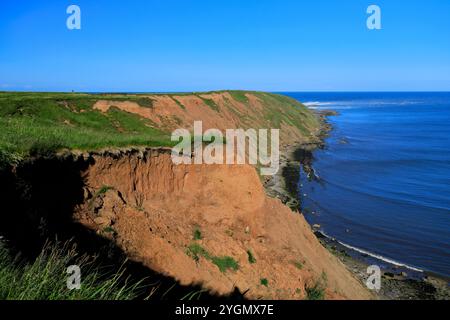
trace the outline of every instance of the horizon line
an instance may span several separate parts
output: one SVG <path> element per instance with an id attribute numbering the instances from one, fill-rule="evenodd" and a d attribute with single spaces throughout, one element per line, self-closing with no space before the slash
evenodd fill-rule
<path id="1" fill-rule="evenodd" d="M 164 91 L 102 91 L 104 90 L 96 91 L 79 91 L 71 90 L 73 91 L 61 90 L 0 90 L 0 93 L 69 93 L 92 94 L 155 94 L 198 93 L 207 93 L 231 91 L 252 92 L 284 93 L 450 93 L 450 90 L 265 90 L 243 89 L 219 89 L 215 90 L 208 90 Z"/>

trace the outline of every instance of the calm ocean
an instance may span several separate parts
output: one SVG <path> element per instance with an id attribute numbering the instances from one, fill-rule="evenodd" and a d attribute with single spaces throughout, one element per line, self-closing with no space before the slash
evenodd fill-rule
<path id="1" fill-rule="evenodd" d="M 304 175 L 300 175 L 302 205 L 307 220 L 312 224 L 320 224 L 324 233 L 348 245 L 381 257 L 416 268 L 434 272 L 450 277 L 450 93 L 284 93 L 306 104 L 310 107 L 336 110 L 341 115 L 328 118 L 334 129 L 326 141 L 326 149 L 314 151 L 314 168 L 319 182 L 309 182 Z"/>

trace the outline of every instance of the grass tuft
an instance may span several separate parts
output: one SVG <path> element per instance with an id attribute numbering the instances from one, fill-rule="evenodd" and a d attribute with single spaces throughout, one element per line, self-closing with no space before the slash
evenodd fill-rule
<path id="1" fill-rule="evenodd" d="M 173 96 L 170 96 L 171 98 L 181 109 L 186 110 L 186 107 L 177 99 Z"/>
<path id="2" fill-rule="evenodd" d="M 197 226 L 194 230 L 193 235 L 193 239 L 196 240 L 201 240 L 203 238 L 202 235 L 202 234 L 199 228 Z"/>
<path id="3" fill-rule="evenodd" d="M 103 185 L 97 192 L 95 196 L 98 196 L 104 194 L 108 191 L 113 189 L 113 187 L 105 185 Z"/>
<path id="4" fill-rule="evenodd" d="M 268 287 L 268 282 L 269 284 L 268 279 L 264 278 L 263 278 L 260 279 L 260 284 L 264 286 Z"/>
<path id="5" fill-rule="evenodd" d="M 298 269 L 301 270 L 303 267 L 304 265 L 305 264 L 300 261 L 293 261 L 294 266 Z"/>
<path id="6" fill-rule="evenodd" d="M 307 300 L 324 300 L 325 296 L 325 291 L 327 280 L 327 276 L 325 272 L 322 272 L 322 274 L 320 278 L 315 282 L 313 286 L 309 286 L 305 287 L 306 295 Z"/>
<path id="7" fill-rule="evenodd" d="M 63 244 L 47 244 L 37 258 L 31 262 L 23 262 L 19 257 L 13 258 L 10 251 L 0 242 L 0 300 L 130 300 L 139 296 L 143 288 L 142 282 L 131 283 L 124 275 L 125 270 L 121 269 L 118 273 L 112 274 L 102 270 L 94 258 L 78 254 L 74 246 L 69 243 Z M 81 269 L 81 289 L 69 290 L 67 286 L 67 280 L 70 275 L 66 272 L 69 265 L 78 265 Z"/>
<path id="8" fill-rule="evenodd" d="M 307 297 L 307 300 L 323 300 L 325 296 L 324 288 L 318 283 L 315 283 L 314 286 L 305 288 Z"/>
<path id="9" fill-rule="evenodd" d="M 247 250 L 248 260 L 250 264 L 252 264 L 256 263 L 256 260 L 251 250 Z"/>
<path id="10" fill-rule="evenodd" d="M 220 112 L 220 109 L 216 103 L 211 99 L 205 98 L 199 95 L 197 95 L 203 102 L 213 110 L 217 112 Z"/>
<path id="11" fill-rule="evenodd" d="M 234 258 L 227 256 L 213 256 L 205 249 L 200 245 L 196 243 L 191 243 L 186 250 L 186 254 L 192 258 L 197 262 L 199 261 L 200 257 L 202 257 L 210 261 L 218 267 L 220 271 L 224 273 L 229 270 L 237 271 L 240 267 Z"/>
<path id="12" fill-rule="evenodd" d="M 192 258 L 197 262 L 199 261 L 200 257 L 203 257 L 209 260 L 211 259 L 211 257 L 207 251 L 200 245 L 196 243 L 193 243 L 189 245 L 186 251 L 186 254 Z"/>
<path id="13" fill-rule="evenodd" d="M 223 273 L 230 269 L 234 271 L 236 271 L 240 268 L 238 264 L 234 258 L 227 256 L 223 256 L 225 257 L 212 257 L 212 261 L 219 269 Z"/>

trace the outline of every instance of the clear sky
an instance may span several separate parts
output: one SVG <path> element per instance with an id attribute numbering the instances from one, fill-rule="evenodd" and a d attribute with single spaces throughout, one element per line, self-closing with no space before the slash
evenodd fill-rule
<path id="1" fill-rule="evenodd" d="M 134 0 L 124 1 L 102 0 L 21 0 L 0 0 L 0 90 L 87 91 L 194 91 L 224 89 L 245 89 L 275 91 L 411 91 L 423 90 L 450 91 L 450 0 L 309 0 L 208 0 Z M 380 6 L 382 13 L 382 30 L 368 30 L 366 26 L 367 8 L 371 3 Z M 81 7 L 81 30 L 68 30 L 66 26 L 66 9 L 71 3 Z"/>

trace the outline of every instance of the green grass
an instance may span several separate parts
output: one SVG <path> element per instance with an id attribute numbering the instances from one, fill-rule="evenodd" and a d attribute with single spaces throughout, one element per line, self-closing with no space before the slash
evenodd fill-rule
<path id="1" fill-rule="evenodd" d="M 203 96 L 197 95 L 203 102 L 213 110 L 217 112 L 220 112 L 220 109 L 216 103 L 211 99 L 202 97 Z"/>
<path id="2" fill-rule="evenodd" d="M 191 243 L 186 250 L 186 254 L 192 258 L 197 262 L 199 261 L 200 257 L 202 257 L 210 261 L 218 267 L 220 271 L 224 273 L 229 270 L 238 271 L 239 267 L 238 263 L 236 262 L 234 258 L 227 256 L 213 256 L 205 249 L 200 245 L 196 243 Z"/>
<path id="3" fill-rule="evenodd" d="M 307 137 L 311 135 L 311 130 L 315 129 L 319 127 L 318 119 L 305 106 L 294 99 L 286 96 L 269 93 L 258 92 L 253 94 L 265 103 L 265 105 L 271 106 L 265 110 L 264 117 L 270 123 L 271 127 L 280 128 L 282 123 L 296 127 L 303 135 Z"/>
<path id="4" fill-rule="evenodd" d="M 133 99 L 133 100 L 142 107 L 151 108 L 153 108 L 153 102 L 154 100 L 148 97 L 139 97 L 135 99 Z"/>
<path id="5" fill-rule="evenodd" d="M 202 246 L 196 243 L 194 243 L 189 245 L 186 251 L 187 255 L 194 259 L 194 260 L 198 262 L 201 256 L 209 260 L 211 260 L 212 257 L 210 255 Z"/>
<path id="6" fill-rule="evenodd" d="M 89 206 L 92 210 L 92 208 L 96 199 L 100 196 L 106 194 L 109 190 L 113 190 L 114 188 L 110 186 L 104 185 L 100 188 L 100 189 L 96 191 L 92 198 L 90 200 Z"/>
<path id="7" fill-rule="evenodd" d="M 194 230 L 193 235 L 193 239 L 196 240 L 201 240 L 202 238 L 202 234 L 199 228 L 197 226 Z"/>
<path id="8" fill-rule="evenodd" d="M 294 266 L 298 269 L 300 270 L 303 269 L 303 265 L 305 264 L 300 261 L 293 261 Z"/>
<path id="9" fill-rule="evenodd" d="M 179 100 L 172 96 L 171 97 L 171 98 L 181 109 L 186 110 L 186 108 Z"/>
<path id="10" fill-rule="evenodd" d="M 108 226 L 102 229 L 104 230 L 101 230 L 105 233 L 115 234 L 116 232 L 114 228 L 110 226 Z"/>
<path id="11" fill-rule="evenodd" d="M 113 187 L 105 185 L 103 185 L 96 193 L 94 197 L 104 194 L 108 191 L 114 189 Z"/>
<path id="12" fill-rule="evenodd" d="M 201 300 L 201 298 L 202 294 L 208 292 L 208 290 L 206 289 L 200 289 L 202 290 L 197 290 L 190 292 L 180 299 L 182 301 L 197 301 Z"/>
<path id="13" fill-rule="evenodd" d="M 309 286 L 305 287 L 306 295 L 306 299 L 309 300 L 324 300 L 325 296 L 325 290 L 327 282 L 327 276 L 325 272 L 322 272 L 320 279 L 319 279 L 315 282 L 313 286 Z"/>
<path id="14" fill-rule="evenodd" d="M 51 155 L 62 149 L 75 149 L 85 151 L 91 151 L 107 148 L 117 148 L 133 146 L 172 146 L 176 143 L 170 141 L 170 131 L 141 116 L 123 111 L 113 105 L 106 113 L 93 109 L 93 105 L 99 100 L 120 101 L 131 101 L 147 108 L 153 108 L 154 97 L 159 94 L 153 94 L 149 97 L 145 95 L 129 94 L 99 94 L 65 93 L 9 92 L 0 92 L 0 166 L 16 163 L 31 155 Z M 260 113 L 242 114 L 229 102 L 227 106 L 240 120 L 239 128 L 281 128 L 283 124 L 294 126 L 306 137 L 311 136 L 311 132 L 318 128 L 318 120 L 307 108 L 292 98 L 271 93 L 240 91 L 227 91 L 236 102 L 248 103 L 246 94 L 250 93 L 263 103 L 265 109 Z M 217 112 L 221 111 L 219 107 L 212 99 L 204 98 L 206 93 L 192 93 L 160 94 L 171 97 L 182 109 L 186 108 L 173 96 L 193 94 L 200 98 L 204 103 Z M 175 122 L 182 120 L 174 118 Z"/>
<path id="15" fill-rule="evenodd" d="M 268 287 L 269 284 L 268 279 L 264 278 L 261 278 L 260 280 L 260 284 L 264 286 Z"/>
<path id="16" fill-rule="evenodd" d="M 134 100 L 141 104 L 149 103 L 147 98 L 124 97 L 87 95 L 83 94 L 35 93 L 0 93 L 0 164 L 17 162 L 26 157 L 33 154 L 48 155 L 62 149 L 96 150 L 109 147 L 146 146 L 172 146 L 169 133 L 156 129 L 151 121 L 112 107 L 106 114 L 92 108 L 93 104 L 98 100 L 110 98 L 116 100 Z"/>
<path id="17" fill-rule="evenodd" d="M 124 269 L 114 274 L 104 271 L 93 258 L 78 255 L 75 249 L 69 244 L 58 244 L 45 246 L 40 255 L 32 262 L 25 262 L 11 256 L 10 252 L 0 242 L 0 300 L 128 300 L 136 298 L 143 290 L 142 282 L 132 283 L 124 275 Z M 81 290 L 68 290 L 67 285 L 67 280 L 70 275 L 66 273 L 69 265 L 79 265 L 81 269 Z"/>
<path id="18" fill-rule="evenodd" d="M 248 102 L 248 99 L 246 95 L 247 92 L 246 91 L 232 90 L 233 91 L 229 91 L 229 92 L 233 99 L 240 102 L 245 104 L 246 103 Z"/>
<path id="19" fill-rule="evenodd" d="M 256 260 L 251 250 L 247 250 L 248 260 L 250 264 L 252 264 L 256 263 Z"/>
<path id="20" fill-rule="evenodd" d="M 325 296 L 325 292 L 323 287 L 318 283 L 315 283 L 314 286 L 305 288 L 306 292 L 306 296 L 307 300 L 323 300 Z"/>
<path id="21" fill-rule="evenodd" d="M 223 273 L 230 269 L 231 270 L 236 271 L 240 268 L 239 267 L 238 263 L 236 262 L 234 258 L 228 256 L 225 256 L 221 257 L 212 257 L 212 261 L 219 269 Z"/>

